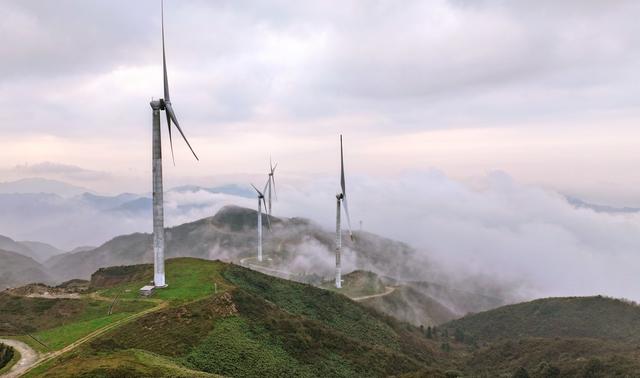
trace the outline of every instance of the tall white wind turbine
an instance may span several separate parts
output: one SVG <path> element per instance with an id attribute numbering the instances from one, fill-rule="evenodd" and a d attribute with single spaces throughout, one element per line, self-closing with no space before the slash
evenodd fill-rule
<path id="1" fill-rule="evenodd" d="M 258 239 L 258 244 L 257 257 L 259 262 L 263 261 L 262 234 L 263 236 L 262 229 L 262 205 L 265 204 L 265 211 L 267 210 L 267 206 L 265 201 L 265 197 L 263 193 L 265 192 L 268 186 L 268 182 L 267 182 L 262 192 L 252 184 L 251 185 L 257 193 L 258 205 L 258 217 L 257 221 Z M 267 220 L 269 231 L 271 228 L 270 220 L 269 215 L 267 212 Z"/>
<path id="2" fill-rule="evenodd" d="M 342 135 L 340 135 L 340 150 L 341 172 L 341 192 L 336 195 L 337 202 L 336 203 L 336 261 L 335 282 L 336 288 L 341 288 L 342 279 L 341 278 L 341 251 L 342 247 L 341 226 L 341 203 L 344 208 L 350 237 L 353 241 L 353 236 L 347 202 L 344 168 L 343 148 Z"/>
<path id="3" fill-rule="evenodd" d="M 153 196 L 153 238 L 154 260 L 154 287 L 166 287 L 164 264 L 164 256 L 165 248 L 164 231 L 163 198 L 162 159 L 161 131 L 160 122 L 160 111 L 165 110 L 172 155 L 173 159 L 173 150 L 171 132 L 172 121 L 196 159 L 199 160 L 193 149 L 189 143 L 178 122 L 170 100 L 166 62 L 164 35 L 164 19 L 163 2 L 161 2 L 162 50 L 164 93 L 164 98 L 151 101 L 152 115 L 152 174 Z"/>
<path id="4" fill-rule="evenodd" d="M 268 207 L 267 212 L 270 216 L 272 213 L 272 197 L 273 195 L 277 201 L 275 178 L 274 174 L 278 164 L 276 163 L 274 167 L 270 157 L 270 171 L 268 175 L 267 190 L 267 201 Z"/>

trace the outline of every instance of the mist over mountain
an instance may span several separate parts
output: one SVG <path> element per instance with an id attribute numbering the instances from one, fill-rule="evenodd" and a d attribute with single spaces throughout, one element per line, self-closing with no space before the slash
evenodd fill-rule
<path id="1" fill-rule="evenodd" d="M 507 287 L 507 292 L 499 297 L 531 298 L 549 296 L 601 294 L 636 299 L 640 289 L 633 266 L 640 265 L 640 239 L 640 212 L 604 212 L 570 203 L 564 195 L 547 189 L 521 184 L 504 173 L 497 171 L 464 184 L 434 170 L 399 175 L 393 179 L 374 179 L 364 176 L 354 176 L 348 187 L 353 229 L 405 242 L 415 250 L 411 261 L 399 262 L 392 259 L 384 273 L 391 271 L 393 266 L 408 265 L 412 271 L 402 271 L 405 280 L 443 283 L 450 287 L 473 288 L 473 292 L 495 293 Z M 67 250 L 83 245 L 101 245 L 115 236 L 151 232 L 150 198 L 143 194 L 124 194 L 113 196 L 89 194 L 66 198 L 53 194 L 0 194 L 0 233 L 18 240 L 37 240 Z M 248 186 L 209 188 L 187 185 L 167 191 L 165 195 L 165 221 L 168 228 L 213 216 L 226 205 L 256 208 Z M 335 179 L 320 176 L 292 185 L 284 176 L 278 186 L 278 201 L 274 203 L 274 214 L 286 218 L 305 217 L 328 231 L 335 227 L 335 192 L 338 185 Z M 323 257 L 332 238 L 323 245 L 314 240 L 301 244 L 298 253 L 287 263 L 301 271 L 311 266 L 324 273 L 332 268 L 331 256 Z M 198 257 L 205 257 L 209 251 L 200 251 Z"/>
<path id="2" fill-rule="evenodd" d="M 70 197 L 92 192 L 92 190 L 56 180 L 34 177 L 31 178 L 26 178 L 10 182 L 0 182 L 0 193 L 5 194 L 21 193 L 24 194 L 44 193 L 53 194 L 63 197 Z"/>
<path id="3" fill-rule="evenodd" d="M 25 246 L 29 250 L 22 253 L 27 256 L 32 258 L 39 263 L 43 263 L 53 257 L 62 254 L 66 252 L 55 247 L 49 244 L 36 241 L 20 241 L 19 244 Z"/>
<path id="4" fill-rule="evenodd" d="M 31 258 L 15 252 L 0 249 L 0 290 L 4 290 L 5 288 L 19 286 L 34 282 L 50 283 L 55 282 L 55 279 L 47 273 L 45 268 L 37 262 Z"/>
<path id="5" fill-rule="evenodd" d="M 116 195 L 99 195 L 94 192 L 53 180 L 33 179 L 28 181 L 30 185 L 24 185 L 19 182 L 6 183 L 7 193 L 0 193 L 0 234 L 9 235 L 14 239 L 31 240 L 48 243 L 69 250 L 82 245 L 98 245 L 118 235 L 151 230 L 151 198 L 149 194 L 124 193 Z M 227 185 L 211 188 L 190 185 L 168 190 L 165 194 L 165 209 L 168 225 L 176 225 L 212 215 L 224 205 L 233 203 L 249 205 L 248 198 L 252 196 L 250 190 L 236 185 Z"/>

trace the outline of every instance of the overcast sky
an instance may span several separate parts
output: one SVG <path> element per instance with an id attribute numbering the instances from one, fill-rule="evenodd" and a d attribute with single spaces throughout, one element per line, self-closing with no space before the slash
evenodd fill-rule
<path id="1" fill-rule="evenodd" d="M 377 177 L 436 168 L 455 179 L 469 179 L 500 169 L 522 182 L 614 205 L 640 205 L 639 141 L 640 99 L 640 2 L 634 1 L 271 1 L 165 1 L 167 55 L 172 101 L 180 122 L 202 161 L 195 163 L 182 141 L 176 141 L 176 167 L 165 163 L 167 180 L 172 184 L 221 182 L 264 171 L 270 154 L 278 161 L 284 178 L 337 172 L 338 133 L 344 133 L 349 172 Z M 71 175 L 70 181 L 104 191 L 146 191 L 150 181 L 150 99 L 162 96 L 159 1 L 3 0 L 0 9 L 0 141 L 0 170 L 6 179 L 46 175 L 48 170 Z"/>

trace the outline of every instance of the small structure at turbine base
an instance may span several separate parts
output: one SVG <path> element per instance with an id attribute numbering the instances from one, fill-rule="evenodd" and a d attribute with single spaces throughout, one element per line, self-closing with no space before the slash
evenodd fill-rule
<path id="1" fill-rule="evenodd" d="M 152 295 L 155 288 L 155 286 L 151 285 L 146 285 L 139 289 L 139 292 L 141 296 L 143 296 L 148 297 Z"/>

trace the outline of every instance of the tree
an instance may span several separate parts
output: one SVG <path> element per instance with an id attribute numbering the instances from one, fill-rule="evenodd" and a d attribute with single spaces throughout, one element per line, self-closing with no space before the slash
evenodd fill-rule
<path id="1" fill-rule="evenodd" d="M 427 335 L 426 333 L 427 338 L 431 339 L 433 338 L 432 329 L 429 325 L 427 328 Z"/>
<path id="2" fill-rule="evenodd" d="M 520 367 L 520 368 L 516 370 L 512 376 L 514 378 L 528 378 L 530 377 L 527 371 L 524 367 Z"/>
<path id="3" fill-rule="evenodd" d="M 535 372 L 534 371 L 536 377 L 547 378 L 554 378 L 559 377 L 561 372 L 559 368 L 550 364 L 549 362 L 543 361 L 538 366 Z"/>
<path id="4" fill-rule="evenodd" d="M 585 378 L 598 377 L 603 376 L 604 372 L 605 372 L 605 368 L 604 364 L 598 358 L 593 358 L 588 361 L 586 365 L 582 376 Z"/>
<path id="5" fill-rule="evenodd" d="M 450 350 L 450 346 L 448 342 L 445 342 L 441 344 L 441 349 L 446 352 L 449 352 Z"/>
<path id="6" fill-rule="evenodd" d="M 464 342 L 465 338 L 464 332 L 460 328 L 456 328 L 454 334 L 454 339 L 458 342 Z"/>

